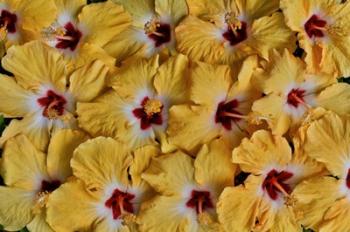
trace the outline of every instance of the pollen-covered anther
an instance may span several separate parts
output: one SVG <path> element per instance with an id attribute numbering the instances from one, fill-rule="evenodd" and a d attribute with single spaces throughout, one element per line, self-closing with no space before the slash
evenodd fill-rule
<path id="1" fill-rule="evenodd" d="M 154 34 L 158 36 L 163 37 L 164 35 L 160 33 L 157 32 L 157 30 L 160 26 L 161 25 L 159 20 L 155 18 L 151 19 L 153 20 L 147 22 L 144 27 L 144 29 L 147 35 Z"/>
<path id="2" fill-rule="evenodd" d="M 225 21 L 229 26 L 234 34 L 236 35 L 234 36 L 238 36 L 238 32 L 237 31 L 242 29 L 242 25 L 243 25 L 241 21 L 238 19 L 237 18 L 234 14 L 230 13 L 226 13 L 225 17 Z"/>
<path id="3" fill-rule="evenodd" d="M 144 106 L 144 110 L 148 116 L 153 116 L 153 115 L 161 112 L 163 107 L 163 106 L 162 102 L 156 99 L 148 99 L 145 104 Z"/>
<path id="4" fill-rule="evenodd" d="M 155 45 L 155 47 L 158 47 L 162 45 L 171 41 L 171 27 L 170 25 L 166 23 L 162 23 L 158 18 L 153 18 L 145 24 L 144 27 L 145 34 L 152 40 L 154 41 Z"/>
<path id="5" fill-rule="evenodd" d="M 44 192 L 40 192 L 36 194 L 35 199 L 35 204 L 34 206 L 33 211 L 36 212 L 45 207 L 48 200 L 49 192 L 47 191 L 42 191 Z"/>

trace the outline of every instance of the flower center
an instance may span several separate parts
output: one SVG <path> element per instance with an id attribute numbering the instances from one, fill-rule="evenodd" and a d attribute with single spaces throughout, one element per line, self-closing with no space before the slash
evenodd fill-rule
<path id="1" fill-rule="evenodd" d="M 309 38 L 318 37 L 324 37 L 324 32 L 326 29 L 327 22 L 326 21 L 321 19 L 316 15 L 312 15 L 309 19 L 305 24 L 304 27 L 306 32 L 309 37 Z"/>
<path id="2" fill-rule="evenodd" d="M 305 90 L 297 88 L 298 89 L 292 89 L 288 94 L 287 98 L 287 102 L 288 104 L 293 106 L 297 108 L 300 105 L 298 104 L 306 105 L 305 101 L 304 100 L 305 94 Z"/>
<path id="3" fill-rule="evenodd" d="M 215 117 L 215 122 L 217 123 L 221 123 L 224 128 L 228 130 L 232 129 L 231 121 L 236 122 L 247 117 L 236 110 L 239 104 L 238 100 L 234 99 L 226 103 L 223 101 L 219 103 Z"/>
<path id="4" fill-rule="evenodd" d="M 57 41 L 55 47 L 59 49 L 69 49 L 73 52 L 75 50 L 82 36 L 82 32 L 75 27 L 73 23 L 69 22 L 63 27 L 57 23 L 52 24 L 50 27 L 44 29 L 43 32 L 43 36 L 46 41 Z"/>
<path id="5" fill-rule="evenodd" d="M 6 10 L 2 10 L 1 12 L 0 19 L 0 36 L 1 40 L 4 40 L 6 37 L 8 32 L 9 33 L 15 33 L 16 31 L 17 15 L 10 12 Z"/>
<path id="6" fill-rule="evenodd" d="M 55 190 L 60 187 L 61 183 L 59 180 L 51 180 L 53 181 L 42 180 L 41 185 L 40 191 L 36 194 L 36 197 L 35 204 L 33 208 L 33 212 L 36 213 L 40 213 L 42 208 L 44 208 L 45 207 L 48 200 L 48 198 L 49 194 Z"/>
<path id="7" fill-rule="evenodd" d="M 289 194 L 291 191 L 289 184 L 284 183 L 293 176 L 293 173 L 287 172 L 288 171 L 283 171 L 279 172 L 274 169 L 267 174 L 267 175 L 264 181 L 263 180 L 262 188 L 266 190 L 269 196 L 272 200 L 276 200 L 279 192 L 286 196 L 287 197 L 289 197 Z"/>
<path id="8" fill-rule="evenodd" d="M 210 196 L 210 192 L 206 191 L 202 191 L 192 190 L 191 197 L 186 203 L 186 205 L 187 207 L 195 209 L 197 214 L 202 214 L 206 209 L 213 208 L 214 206 L 211 200 Z"/>
<path id="9" fill-rule="evenodd" d="M 229 41 L 231 46 L 237 45 L 238 44 L 243 41 L 247 39 L 247 26 L 246 22 L 240 21 L 235 15 L 231 13 L 227 13 L 225 16 L 225 20 L 228 27 L 227 31 L 223 33 L 223 37 L 228 41 Z"/>
<path id="10" fill-rule="evenodd" d="M 162 45 L 171 41 L 171 27 L 170 25 L 165 23 L 161 23 L 158 19 L 153 18 L 152 20 L 146 23 L 144 29 L 147 36 L 155 42 L 155 46 L 158 47 Z"/>
<path id="11" fill-rule="evenodd" d="M 50 119 L 55 119 L 64 114 L 64 106 L 65 106 L 67 102 L 65 98 L 64 97 L 57 94 L 53 91 L 52 90 L 48 90 L 45 97 L 40 98 L 37 100 L 40 106 L 44 107 L 44 109 L 42 115 Z"/>
<path id="12" fill-rule="evenodd" d="M 120 191 L 119 189 L 115 189 L 111 197 L 105 202 L 105 206 L 108 208 L 112 209 L 113 217 L 114 220 L 120 219 L 121 216 L 127 214 L 133 214 L 134 210 L 132 205 L 131 200 L 135 198 L 135 195 L 125 192 Z"/>
<path id="13" fill-rule="evenodd" d="M 151 127 L 152 124 L 161 125 L 163 122 L 161 113 L 163 108 L 163 104 L 159 100 L 155 99 L 150 99 L 149 97 L 145 97 L 141 103 L 141 107 L 137 108 L 132 111 L 134 116 L 139 119 L 140 119 L 140 126 L 142 130 L 145 130 Z"/>

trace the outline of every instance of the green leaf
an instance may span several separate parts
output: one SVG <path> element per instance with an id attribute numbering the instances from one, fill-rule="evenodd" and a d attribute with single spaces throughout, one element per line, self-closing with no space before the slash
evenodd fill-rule
<path id="1" fill-rule="evenodd" d="M 1 135 L 6 126 L 5 120 L 3 116 L 1 114 L 0 117 L 0 135 Z"/>

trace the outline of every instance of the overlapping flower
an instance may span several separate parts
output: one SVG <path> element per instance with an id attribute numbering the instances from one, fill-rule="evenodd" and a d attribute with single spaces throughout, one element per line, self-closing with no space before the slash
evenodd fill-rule
<path id="1" fill-rule="evenodd" d="M 266 232 L 294 232 L 306 230 L 329 232 L 350 232 L 348 216 L 350 212 L 350 85 L 344 82 L 350 74 L 350 1 L 333 0 L 110 0 L 89 4 L 82 0 L 0 0 L 0 48 L 1 62 L 0 87 L 0 113 L 7 124 L 0 138 L 1 154 L 0 171 L 3 182 L 0 187 L 0 223 L 5 231 L 60 232 L 90 231 L 105 232 Z"/>

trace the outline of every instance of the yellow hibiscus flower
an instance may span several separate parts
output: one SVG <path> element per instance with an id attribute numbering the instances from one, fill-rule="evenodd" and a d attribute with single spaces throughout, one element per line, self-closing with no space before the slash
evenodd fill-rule
<path id="1" fill-rule="evenodd" d="M 324 116 L 310 124 L 305 133 L 305 143 L 304 148 L 306 154 L 324 165 L 331 175 L 322 175 L 303 182 L 295 188 L 293 194 L 296 199 L 296 211 L 298 212 L 300 222 L 306 226 L 318 231 L 330 232 L 331 231 L 350 231 L 350 221 L 347 219 L 350 212 L 350 117 L 341 117 L 331 112 L 327 112 Z"/>
<path id="2" fill-rule="evenodd" d="M 230 156 L 231 150 L 227 148 L 221 140 L 215 140 L 207 145 L 203 145 L 195 160 L 189 156 L 179 151 L 175 153 L 161 156 L 154 159 L 149 168 L 143 173 L 142 178 L 146 180 L 159 194 L 149 201 L 144 203 L 141 208 L 140 219 L 140 231 L 166 232 L 179 231 L 187 232 L 206 231 L 218 232 L 220 227 L 217 222 L 217 216 L 215 211 L 217 199 L 224 187 L 233 185 L 236 168 L 230 161 Z"/>
<path id="3" fill-rule="evenodd" d="M 118 35 L 106 45 L 106 50 L 113 56 L 117 58 L 117 62 L 120 62 L 129 57 L 148 58 L 158 53 L 164 54 L 165 56 L 176 53 L 175 47 L 176 43 L 175 40 L 174 29 L 183 17 L 187 16 L 188 10 L 187 5 L 185 0 L 120 0 L 112 0 L 115 2 L 124 6 L 124 7 L 132 16 L 133 20 L 131 26 L 122 33 Z"/>
<path id="4" fill-rule="evenodd" d="M 247 135 L 248 127 L 247 115 L 251 109 L 252 102 L 260 97 L 260 93 L 253 88 L 251 84 L 251 78 L 254 70 L 257 65 L 257 57 L 253 56 L 246 60 L 238 73 L 232 70 L 228 66 L 222 65 L 212 65 L 199 62 L 195 64 L 191 72 L 190 100 L 195 104 L 186 104 L 173 106 L 170 110 L 168 135 L 171 143 L 191 153 L 196 153 L 196 151 L 201 144 L 207 143 L 218 137 L 222 137 L 230 148 L 232 148 L 240 143 L 241 138 Z"/>
<path id="5" fill-rule="evenodd" d="M 112 137 L 125 143 L 131 148 L 136 148 L 148 144 L 156 144 L 160 142 L 164 153 L 172 149 L 168 143 L 165 131 L 168 125 L 168 110 L 172 105 L 186 102 L 188 98 L 187 96 L 188 82 L 187 74 L 188 60 L 184 55 L 179 55 L 168 59 L 165 63 L 159 65 L 158 56 L 148 61 L 142 59 L 137 61 L 130 65 L 123 67 L 111 83 L 112 89 L 107 92 L 90 103 L 79 103 L 77 108 L 79 125 L 94 136 L 103 136 Z"/>
<path id="6" fill-rule="evenodd" d="M 150 198 L 153 194 L 152 190 L 146 182 L 141 179 L 140 175 L 147 167 L 150 162 L 151 158 L 158 154 L 158 148 L 151 146 L 146 146 L 137 150 L 131 154 L 128 150 L 126 146 L 110 138 L 98 137 L 80 145 L 75 151 L 71 163 L 73 174 L 79 179 L 65 184 L 64 184 L 51 195 L 48 204 L 47 218 L 49 223 L 55 231 L 123 231 L 137 231 L 137 218 L 140 206 L 142 202 Z"/>
<path id="7" fill-rule="evenodd" d="M 252 109 L 255 115 L 262 120 L 268 123 L 274 133 L 280 134 L 284 134 L 290 129 L 294 130 L 300 125 L 302 118 L 314 108 L 318 106 L 331 110 L 340 114 L 346 114 L 350 113 L 350 85 L 343 83 L 337 83 L 337 80 L 332 76 L 322 73 L 312 73 L 307 71 L 305 63 L 299 59 L 295 57 L 289 52 L 285 51 L 282 56 L 275 52 L 272 57 L 271 62 L 267 67 L 258 74 L 256 79 L 266 96 L 254 102 Z"/>
<path id="8" fill-rule="evenodd" d="M 44 151 L 46 149 L 50 135 L 60 128 L 76 128 L 75 107 L 77 101 L 88 101 L 96 97 L 104 87 L 108 69 L 101 61 L 96 61 L 90 64 L 77 69 L 67 78 L 66 67 L 67 62 L 59 52 L 37 41 L 33 41 L 22 46 L 14 46 L 9 49 L 7 54 L 2 60 L 2 64 L 4 68 L 14 74 L 14 77 L 0 76 L 0 113 L 11 118 L 21 118 L 21 120 L 12 120 L 10 124 L 5 130 L 0 140 L 1 144 L 7 139 L 21 133 L 25 134 L 39 149 Z"/>
<path id="9" fill-rule="evenodd" d="M 7 48 L 14 44 L 21 44 L 28 41 L 32 40 L 35 36 L 35 34 L 39 33 L 41 28 L 49 26 L 51 21 L 55 17 L 56 13 L 56 9 L 52 0 L 37 0 L 29 1 L 7 0 L 0 0 L 0 54 L 2 58 Z"/>
<path id="10" fill-rule="evenodd" d="M 287 48 L 294 49 L 295 45 L 294 33 L 285 25 L 282 13 L 277 12 L 279 5 L 279 0 L 252 0 L 248 1 L 238 0 L 231 0 L 227 1 L 221 0 L 206 0 L 202 1 L 192 0 L 188 0 L 190 12 L 190 16 L 183 20 L 176 29 L 176 38 L 178 43 L 177 47 L 180 52 L 186 54 L 192 59 L 214 64 L 234 64 L 243 60 L 250 55 L 258 55 L 263 58 L 268 59 L 269 51 L 274 48 L 278 49 Z"/>
<path id="11" fill-rule="evenodd" d="M 225 188 L 219 199 L 218 206 L 219 221 L 223 224 L 225 231 L 235 232 L 250 231 L 301 231 L 301 226 L 296 221 L 296 217 L 293 211 L 295 200 L 291 194 L 296 185 L 302 180 L 319 173 L 323 169 L 318 164 L 307 158 L 303 152 L 298 150 L 293 154 L 287 140 L 279 136 L 273 136 L 270 132 L 263 130 L 259 130 L 253 134 L 250 139 L 243 139 L 241 145 L 233 150 L 232 159 L 234 164 L 238 164 L 241 170 L 250 174 L 243 185 Z"/>
<path id="12" fill-rule="evenodd" d="M 334 0 L 303 0 L 297 1 L 281 0 L 281 7 L 285 16 L 287 25 L 294 31 L 298 33 L 298 39 L 301 46 L 305 50 L 307 54 L 305 59 L 308 64 L 311 71 L 317 71 L 322 70 L 333 74 L 336 76 L 350 76 L 350 62 L 348 58 L 350 54 L 350 49 L 349 45 L 350 39 L 350 31 L 348 26 L 350 9 L 348 1 Z"/>
<path id="13" fill-rule="evenodd" d="M 10 139 L 5 143 L 1 167 L 2 176 L 6 186 L 0 186 L 0 224 L 3 225 L 5 230 L 13 231 L 17 231 L 26 226 L 30 231 L 41 232 L 54 232 L 46 222 L 46 208 L 47 202 L 53 192 L 54 192 L 73 174 L 69 164 L 71 158 L 76 147 L 87 139 L 86 135 L 79 131 L 67 130 L 61 130 L 52 137 L 48 150 L 47 155 L 38 150 L 23 134 Z"/>
<path id="14" fill-rule="evenodd" d="M 75 65 L 80 65 L 88 63 L 97 58 L 102 60 L 111 66 L 114 66 L 116 60 L 106 54 L 104 50 L 105 45 L 114 37 L 126 29 L 130 25 L 131 21 L 130 15 L 124 11 L 122 6 L 115 4 L 110 1 L 88 5 L 86 5 L 86 0 L 55 0 L 56 6 L 58 10 L 58 14 L 48 27 L 42 29 L 41 35 L 41 39 L 49 45 L 57 49 L 62 52 L 67 56 L 75 60 Z"/>

